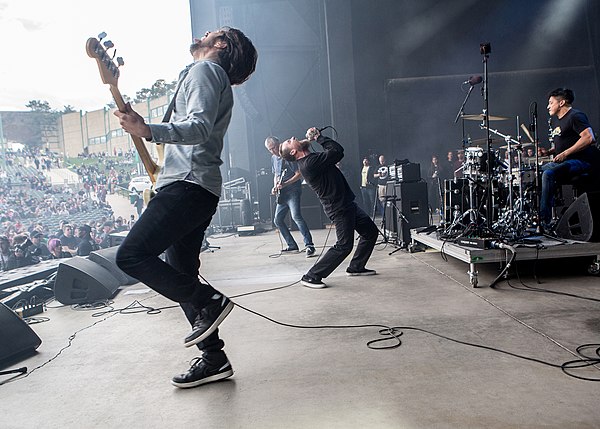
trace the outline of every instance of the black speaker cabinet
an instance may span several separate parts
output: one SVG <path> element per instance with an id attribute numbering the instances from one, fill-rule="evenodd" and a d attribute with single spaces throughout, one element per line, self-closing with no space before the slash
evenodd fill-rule
<path id="1" fill-rule="evenodd" d="M 271 213 L 271 190 L 273 186 L 273 175 L 269 172 L 263 169 L 257 176 L 257 188 L 255 201 L 258 201 L 259 207 L 259 218 L 262 223 L 272 218 Z"/>
<path id="2" fill-rule="evenodd" d="M 118 290 L 120 283 L 107 269 L 92 261 L 84 258 L 75 257 L 66 260 L 59 265 L 55 282 L 54 289 L 55 296 L 58 301 L 64 304 L 71 304 L 92 303 L 111 298 Z"/>
<path id="3" fill-rule="evenodd" d="M 217 211 L 213 217 L 212 222 L 215 225 L 222 227 L 248 226 L 253 224 L 253 219 L 251 203 L 247 198 L 242 200 L 228 200 L 220 201 L 218 205 Z"/>
<path id="4" fill-rule="evenodd" d="M 13 363 L 27 356 L 35 351 L 40 345 L 42 341 L 28 325 L 16 314 L 2 303 L 0 303 L 0 368 Z"/>
<path id="5" fill-rule="evenodd" d="M 87 259 L 100 265 L 106 269 L 118 280 L 121 285 L 129 285 L 137 283 L 138 280 L 130 276 L 121 270 L 116 264 L 116 255 L 118 248 L 118 246 L 111 247 L 91 252 Z"/>
<path id="6" fill-rule="evenodd" d="M 324 225 L 328 223 L 329 219 L 325 214 L 319 199 L 313 190 L 307 185 L 302 185 L 301 204 L 301 213 L 309 229 L 323 229 Z M 297 231 L 298 229 L 296 224 L 291 219 L 291 212 L 286 220 L 291 230 Z"/>
<path id="7" fill-rule="evenodd" d="M 589 241 L 600 241 L 600 227 L 596 225 L 600 222 L 600 193 L 583 193 L 569 206 L 561 217 L 556 227 L 556 234 L 562 238 L 588 242 Z"/>
<path id="8" fill-rule="evenodd" d="M 396 191 L 395 210 L 397 214 L 398 232 L 398 237 L 399 241 L 405 244 L 410 243 L 411 239 L 410 229 L 429 225 L 429 210 L 427 186 L 427 182 L 408 182 L 406 183 L 400 183 L 396 185 Z"/>

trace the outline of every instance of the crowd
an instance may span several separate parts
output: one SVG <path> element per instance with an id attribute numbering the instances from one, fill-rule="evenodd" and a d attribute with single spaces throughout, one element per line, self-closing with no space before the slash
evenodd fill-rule
<path id="1" fill-rule="evenodd" d="M 128 229 L 134 221 L 114 216 L 110 206 L 106 202 L 106 192 L 115 192 L 117 184 L 129 181 L 129 174 L 122 168 L 117 171 L 117 161 L 100 156 L 97 165 L 82 165 L 76 169 L 83 186 L 52 186 L 43 171 L 61 165 L 52 154 L 42 154 L 30 151 L 7 154 L 5 163 L 0 166 L 0 271 L 36 264 L 43 260 L 88 255 L 91 251 L 110 246 L 110 234 Z"/>

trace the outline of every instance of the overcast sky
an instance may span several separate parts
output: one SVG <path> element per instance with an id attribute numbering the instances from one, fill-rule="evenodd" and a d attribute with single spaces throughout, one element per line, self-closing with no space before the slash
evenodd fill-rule
<path id="1" fill-rule="evenodd" d="M 150 87 L 157 79 L 164 79 L 169 82 L 177 78 L 179 71 L 192 60 L 188 50 L 192 40 L 189 1 L 185 0 L 158 1 L 154 0 L 103 0 L 94 2 L 87 0 L 0 0 L 0 111 L 27 111 L 26 104 L 31 100 L 48 101 L 53 109 L 62 110 L 65 105 L 72 105 L 76 110 L 91 111 L 99 109 L 112 100 L 108 87 L 101 82 L 96 61 L 86 55 L 85 45 L 88 38 L 97 36 L 102 31 L 106 32 L 117 49 L 117 56 L 122 56 L 125 61 L 118 84 L 121 93 L 133 98 L 138 90 Z"/>

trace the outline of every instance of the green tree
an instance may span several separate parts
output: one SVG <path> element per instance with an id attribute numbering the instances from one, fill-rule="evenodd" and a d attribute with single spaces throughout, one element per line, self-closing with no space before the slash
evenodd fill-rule
<path id="1" fill-rule="evenodd" d="M 29 108 L 31 111 L 38 112 L 50 113 L 52 110 L 48 101 L 36 100 L 30 100 L 26 105 L 25 107 Z"/>

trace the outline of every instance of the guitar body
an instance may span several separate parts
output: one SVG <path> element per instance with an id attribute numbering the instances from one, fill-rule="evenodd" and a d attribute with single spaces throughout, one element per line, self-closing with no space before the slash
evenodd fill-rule
<path id="1" fill-rule="evenodd" d="M 119 68 L 108 54 L 98 39 L 92 37 L 87 40 L 86 45 L 86 51 L 88 56 L 96 60 L 100 74 L 103 83 L 109 85 L 112 96 L 118 109 L 123 113 L 126 109 L 126 104 L 118 88 L 118 80 L 120 73 Z M 156 144 L 158 157 L 158 163 L 152 159 L 144 142 L 141 138 L 131 135 L 132 140 L 146 171 L 150 178 L 154 187 L 159 172 L 164 160 L 164 146 L 161 144 Z M 144 196 L 145 204 L 149 200 L 150 196 L 145 191 Z M 123 64 L 122 59 L 119 57 L 117 61 L 119 65 Z M 112 45 L 111 41 L 106 43 Z M 99 37 L 106 37 L 104 34 Z"/>

